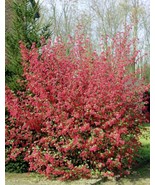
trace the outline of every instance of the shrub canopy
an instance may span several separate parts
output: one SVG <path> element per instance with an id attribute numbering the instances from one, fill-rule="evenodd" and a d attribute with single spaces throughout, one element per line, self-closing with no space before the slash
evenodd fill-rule
<path id="1" fill-rule="evenodd" d="M 57 176 L 63 179 L 74 179 L 84 177 L 88 178 L 92 175 L 92 171 L 98 172 L 104 176 L 110 176 L 128 174 L 140 144 L 139 142 L 140 126 L 146 120 L 145 116 L 142 112 L 143 103 L 142 102 L 143 92 L 148 89 L 141 79 L 137 78 L 138 70 L 133 73 L 128 69 L 136 61 L 139 51 L 132 51 L 132 42 L 128 36 L 129 29 L 127 33 L 118 33 L 112 40 L 105 51 L 103 47 L 101 54 L 97 54 L 92 48 L 89 39 L 85 39 L 83 35 L 76 35 L 75 39 L 71 38 L 68 44 L 64 44 L 59 37 L 55 43 L 43 44 L 40 51 L 34 44 L 29 51 L 21 42 L 21 52 L 23 59 L 22 63 L 24 80 L 19 82 L 25 85 L 26 91 L 18 91 L 16 95 L 6 86 L 6 106 L 10 116 L 6 119 L 10 122 L 6 126 L 6 137 L 7 155 L 7 161 L 16 159 L 21 153 L 24 157 L 24 160 L 28 162 L 30 167 L 29 169 L 49 176 Z"/>

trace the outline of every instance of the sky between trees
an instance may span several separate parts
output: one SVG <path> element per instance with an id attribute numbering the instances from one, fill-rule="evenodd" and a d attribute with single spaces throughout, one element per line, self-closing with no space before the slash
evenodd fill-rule
<path id="1" fill-rule="evenodd" d="M 149 74 L 150 52 L 150 2 L 147 0 L 85 0 L 41 0 L 42 14 L 42 21 L 51 21 L 52 39 L 53 41 L 57 36 L 61 36 L 66 42 L 69 34 L 73 36 L 77 28 L 77 25 L 81 25 L 83 29 L 81 30 L 85 35 L 89 36 L 92 41 L 94 49 L 100 52 L 99 45 L 101 37 L 108 35 L 112 38 L 118 31 L 124 31 L 126 25 L 132 25 L 133 27 L 131 34 L 131 38 L 137 38 L 139 39 L 137 43 L 134 47 L 137 49 L 141 50 L 141 56 L 147 53 L 147 57 L 143 58 L 138 65 L 141 67 L 145 64 L 147 65 L 147 72 L 146 71 L 143 73 L 147 73 L 149 79 Z"/>

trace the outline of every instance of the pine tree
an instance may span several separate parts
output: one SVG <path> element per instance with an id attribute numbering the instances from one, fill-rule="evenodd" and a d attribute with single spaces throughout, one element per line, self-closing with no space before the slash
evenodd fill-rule
<path id="1" fill-rule="evenodd" d="M 27 48 L 31 48 L 32 43 L 35 42 L 38 47 L 40 46 L 40 38 L 42 35 L 45 39 L 49 38 L 51 34 L 50 29 L 50 23 L 43 24 L 39 21 L 40 17 L 40 6 L 38 1 L 37 3 L 33 0 L 23 0 L 21 1 L 13 1 L 11 9 L 12 13 L 12 19 L 11 23 L 10 28 L 6 33 L 6 66 L 5 70 L 6 78 L 6 83 L 11 89 L 15 91 L 19 89 L 20 85 L 17 83 L 17 79 L 20 79 L 22 75 L 21 58 L 20 52 L 19 41 L 23 41 L 27 47 Z"/>

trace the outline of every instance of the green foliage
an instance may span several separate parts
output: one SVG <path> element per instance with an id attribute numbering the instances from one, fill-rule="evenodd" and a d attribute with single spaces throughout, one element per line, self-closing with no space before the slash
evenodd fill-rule
<path id="1" fill-rule="evenodd" d="M 138 152 L 138 155 L 140 156 L 136 157 L 137 165 L 138 169 L 139 168 L 145 165 L 145 164 L 149 164 L 150 160 L 150 131 L 149 124 L 145 124 L 141 129 L 143 129 L 142 136 L 141 134 L 140 141 L 142 145 Z"/>
<path id="2" fill-rule="evenodd" d="M 12 7 L 12 12 L 13 12 L 11 28 L 6 33 L 6 83 L 11 89 L 16 91 L 16 90 L 20 89 L 20 85 L 17 83 L 17 79 L 21 78 L 22 73 L 21 62 L 21 57 L 19 45 L 19 41 L 23 41 L 27 47 L 27 48 L 31 48 L 32 43 L 35 42 L 39 48 L 40 44 L 40 37 L 45 37 L 43 38 L 48 39 L 50 37 L 51 33 L 49 30 L 50 26 L 50 22 L 44 25 L 39 21 L 40 17 L 39 19 L 40 13 L 39 15 L 40 8 L 38 3 L 34 3 L 34 1 L 24 0 L 18 2 L 14 1 Z"/>
<path id="3" fill-rule="evenodd" d="M 29 165 L 28 164 L 25 160 L 24 162 L 22 155 L 21 155 L 17 157 L 16 161 L 12 160 L 7 163 L 6 163 L 5 167 L 5 171 L 8 172 L 23 173 L 28 172 Z"/>
<path id="4" fill-rule="evenodd" d="M 141 138 L 140 139 L 140 140 L 142 144 L 142 146 L 140 150 L 139 149 L 139 154 L 140 156 L 139 161 L 141 164 L 148 163 L 150 160 L 150 132 L 149 125 L 144 127 L 146 128 L 145 129 Z"/>

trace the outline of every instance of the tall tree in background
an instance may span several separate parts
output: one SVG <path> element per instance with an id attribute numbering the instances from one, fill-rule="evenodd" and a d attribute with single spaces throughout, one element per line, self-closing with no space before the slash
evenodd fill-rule
<path id="1" fill-rule="evenodd" d="M 19 45 L 19 41 L 23 41 L 26 44 L 27 48 L 31 48 L 32 43 L 35 42 L 39 48 L 40 44 L 40 37 L 42 36 L 46 39 L 50 38 L 51 33 L 49 30 L 50 24 L 48 23 L 43 25 L 42 22 L 41 24 L 39 0 L 36 4 L 35 0 L 23 0 L 21 1 L 6 1 L 6 12 L 9 14 L 6 18 L 6 83 L 12 90 L 16 90 L 20 87 L 18 83 L 17 84 L 17 79 L 21 78 L 22 73 L 21 62 L 21 58 Z M 9 12 L 7 12 L 8 9 Z"/>
<path id="2" fill-rule="evenodd" d="M 107 35 L 112 37 L 120 31 L 124 31 L 127 25 L 133 25 L 133 31 L 130 38 L 137 37 L 139 38 L 139 43 L 134 45 L 133 48 L 142 50 L 143 54 L 147 52 L 148 56 L 141 60 L 141 63 L 138 63 L 139 67 L 142 67 L 144 63 L 149 62 L 149 5 L 149 1 L 143 0 L 116 0 L 118 1 L 112 0 L 84 0 L 86 1 L 79 0 L 75 0 L 71 1 L 67 0 L 46 0 L 48 3 L 48 8 L 46 7 L 49 12 L 47 17 L 52 20 L 53 24 L 53 32 L 52 37 L 54 41 L 56 36 L 61 36 L 65 40 L 68 36 L 68 34 L 74 35 L 77 25 L 82 25 L 84 34 L 89 36 L 93 43 L 93 47 L 100 52 L 97 46 L 100 41 L 100 38 Z M 137 67 L 137 63 L 136 65 L 132 66 L 134 72 L 134 68 Z M 104 45 L 106 46 L 106 39 Z"/>

